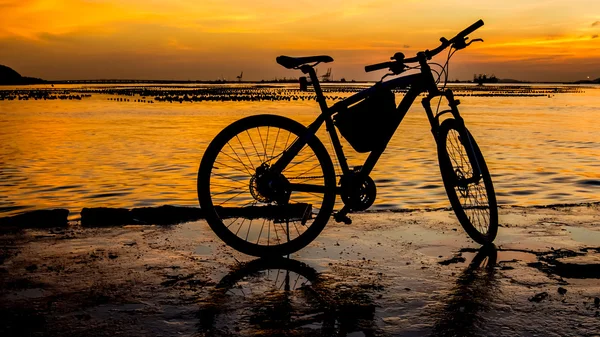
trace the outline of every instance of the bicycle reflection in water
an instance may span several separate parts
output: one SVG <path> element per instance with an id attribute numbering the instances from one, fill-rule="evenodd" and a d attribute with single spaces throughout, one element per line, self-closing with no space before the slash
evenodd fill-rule
<path id="1" fill-rule="evenodd" d="M 242 265 L 227 275 L 217 284 L 201 307 L 198 313 L 199 320 L 198 329 L 202 336 L 238 336 L 257 335 L 268 336 L 275 335 L 298 336 L 344 336 L 354 333 L 366 336 L 381 336 L 390 333 L 377 324 L 382 321 L 376 315 L 378 295 L 383 292 L 383 287 L 372 282 L 364 284 L 343 282 L 317 272 L 307 264 L 291 259 L 280 258 L 276 259 L 258 259 Z M 496 249 L 492 246 L 481 248 L 471 263 L 457 280 L 442 313 L 435 313 L 432 317 L 440 317 L 433 327 L 433 335 L 469 335 L 469 330 L 478 324 L 478 312 L 486 310 L 485 304 L 493 294 L 487 287 L 493 278 L 493 270 L 496 260 Z"/>
<path id="2" fill-rule="evenodd" d="M 351 285 L 338 283 L 334 280 L 316 272 L 312 267 L 293 259 L 280 258 L 276 259 L 258 259 L 250 262 L 231 272 L 222 279 L 209 296 L 208 300 L 199 312 L 199 331 L 207 336 L 257 335 L 316 336 L 344 336 L 351 332 L 360 331 L 366 336 L 378 336 L 374 322 L 376 305 L 372 299 L 380 287 L 372 285 Z"/>
<path id="3" fill-rule="evenodd" d="M 455 285 L 446 298 L 443 310 L 433 315 L 439 317 L 434 325 L 433 336 L 484 336 L 490 334 L 481 331 L 485 326 L 485 314 L 490 311 L 493 300 L 498 294 L 498 287 L 495 276 L 495 268 L 497 260 L 497 248 L 493 245 L 481 247 L 470 264 L 457 279 Z"/>

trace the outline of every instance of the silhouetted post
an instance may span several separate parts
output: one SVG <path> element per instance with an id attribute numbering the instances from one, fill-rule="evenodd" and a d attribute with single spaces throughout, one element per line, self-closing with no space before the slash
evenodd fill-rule
<path id="1" fill-rule="evenodd" d="M 307 78 L 304 76 L 303 76 L 299 78 L 300 90 L 305 92 L 308 91 L 308 85 Z"/>

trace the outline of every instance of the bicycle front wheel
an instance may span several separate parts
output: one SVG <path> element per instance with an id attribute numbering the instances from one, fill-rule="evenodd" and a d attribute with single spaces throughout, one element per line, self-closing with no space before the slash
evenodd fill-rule
<path id="1" fill-rule="evenodd" d="M 469 131 L 455 119 L 447 119 L 440 125 L 437 142 L 438 150 L 438 158 L 442 177 L 449 200 L 458 219 L 469 236 L 475 241 L 483 245 L 492 243 L 498 232 L 498 211 L 496 198 L 490 174 L 480 149 Z"/>
<path id="2" fill-rule="evenodd" d="M 304 247 L 317 237 L 328 221 L 334 207 L 336 178 L 333 164 L 325 148 L 315 135 L 309 135 L 306 127 L 288 118 L 272 115 L 258 115 L 241 119 L 228 126 L 211 142 L 202 159 L 198 175 L 198 198 L 206 220 L 215 233 L 226 243 L 235 249 L 246 254 L 259 257 L 290 254 Z M 296 141 L 306 141 L 304 145 L 282 172 L 272 172 L 271 167 Z"/>

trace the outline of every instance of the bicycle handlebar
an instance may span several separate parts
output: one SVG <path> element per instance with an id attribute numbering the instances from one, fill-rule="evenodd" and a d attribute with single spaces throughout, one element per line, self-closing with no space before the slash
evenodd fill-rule
<path id="1" fill-rule="evenodd" d="M 382 69 L 388 68 L 395 64 L 397 62 L 393 61 L 390 61 L 386 62 L 365 66 L 365 72 L 369 72 Z"/>
<path id="2" fill-rule="evenodd" d="M 461 43 L 464 45 L 466 36 L 470 34 L 485 24 L 481 19 L 476 22 L 459 33 L 454 37 L 452 39 L 448 40 L 442 37 L 440 40 L 442 44 L 433 50 L 427 50 L 424 52 L 427 58 L 430 59 L 445 49 L 449 46 L 456 43 Z M 419 61 L 419 57 L 414 57 L 410 58 L 407 58 L 400 61 L 391 61 L 379 63 L 371 65 L 365 66 L 365 71 L 369 72 L 382 69 L 389 68 L 396 66 L 400 63 L 413 63 Z"/>
<path id="3" fill-rule="evenodd" d="M 482 21 L 481 19 L 476 22 L 456 35 L 456 36 L 449 41 L 450 44 L 455 42 L 460 38 L 464 40 L 465 37 L 484 25 L 483 19 Z"/>

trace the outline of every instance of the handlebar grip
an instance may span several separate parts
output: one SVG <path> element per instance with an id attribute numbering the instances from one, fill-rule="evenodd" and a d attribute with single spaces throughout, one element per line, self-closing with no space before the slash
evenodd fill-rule
<path id="1" fill-rule="evenodd" d="M 448 42 L 452 43 L 457 40 L 462 38 L 462 39 L 484 25 L 483 19 L 482 21 L 481 19 L 476 22 L 456 35 L 456 36 Z"/>
<path id="2" fill-rule="evenodd" d="M 365 72 L 369 72 L 382 69 L 388 68 L 393 65 L 394 62 L 388 62 L 390 61 L 386 62 L 371 65 L 365 66 Z"/>

